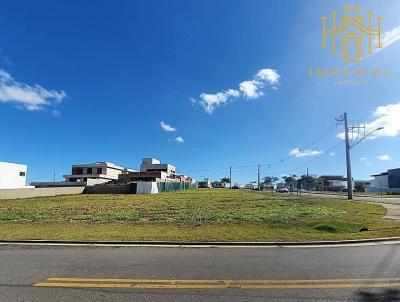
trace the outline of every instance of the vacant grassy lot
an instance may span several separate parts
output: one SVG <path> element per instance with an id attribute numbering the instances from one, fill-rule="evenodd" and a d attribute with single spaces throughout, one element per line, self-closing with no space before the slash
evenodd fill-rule
<path id="1" fill-rule="evenodd" d="M 201 189 L 164 193 L 153 195 L 79 195 L 35 198 L 14 200 L 0 200 L 0 239 L 30 239 L 143 240 L 262 241 L 285 241 L 369 238 L 383 236 L 400 236 L 400 223 L 381 219 L 387 211 L 381 206 L 367 203 L 351 202 L 343 200 L 329 200 L 316 197 L 303 197 L 278 195 L 242 190 L 214 189 Z"/>
<path id="2" fill-rule="evenodd" d="M 353 195 L 356 196 L 376 197 L 389 198 L 400 198 L 400 194 L 391 194 L 383 193 L 382 195 L 379 193 L 358 192 L 354 192 Z M 326 191 L 312 191 L 310 192 L 316 194 L 335 195 L 340 195 L 347 196 L 347 192 Z"/>

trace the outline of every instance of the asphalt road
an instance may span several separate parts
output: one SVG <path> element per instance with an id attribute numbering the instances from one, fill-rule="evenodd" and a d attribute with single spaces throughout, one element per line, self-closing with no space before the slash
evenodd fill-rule
<path id="1" fill-rule="evenodd" d="M 21 246 L 0 246 L 0 301 L 172 301 L 299 301 L 400 301 L 400 244 L 378 244 L 380 245 L 341 247 L 317 247 L 219 248 L 171 248 L 149 247 L 43 247 Z"/>

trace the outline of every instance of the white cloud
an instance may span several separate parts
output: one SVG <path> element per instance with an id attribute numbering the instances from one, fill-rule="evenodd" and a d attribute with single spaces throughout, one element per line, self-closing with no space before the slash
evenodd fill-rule
<path id="1" fill-rule="evenodd" d="M 378 159 L 382 161 L 386 161 L 391 159 L 391 157 L 389 155 L 385 154 L 377 156 Z"/>
<path id="2" fill-rule="evenodd" d="M 391 30 L 385 32 L 381 35 L 382 37 L 381 42 L 382 48 L 378 48 L 374 50 L 374 53 L 377 53 L 381 51 L 391 45 L 400 40 L 400 26 L 396 26 L 398 27 L 395 27 Z M 376 37 L 374 40 L 374 45 L 378 45 L 378 41 Z"/>
<path id="3" fill-rule="evenodd" d="M 361 157 L 360 160 L 362 162 L 366 165 L 371 165 L 371 161 L 368 161 L 370 160 L 366 157 Z"/>
<path id="4" fill-rule="evenodd" d="M 171 126 L 163 121 L 161 121 L 160 124 L 161 127 L 164 131 L 171 132 L 177 131 L 177 129 Z"/>
<path id="5" fill-rule="evenodd" d="M 263 95 L 263 93 L 262 91 L 258 91 L 262 88 L 263 84 L 260 82 L 255 80 L 252 80 L 248 81 L 244 81 L 238 85 L 240 90 L 246 98 L 250 99 L 254 99 L 259 97 Z"/>
<path id="6" fill-rule="evenodd" d="M 197 101 L 195 98 L 191 97 L 190 100 L 193 106 L 194 105 L 198 102 Z"/>
<path id="7" fill-rule="evenodd" d="M 59 110 L 53 109 L 52 113 L 53 117 L 60 117 L 61 116 L 61 112 Z"/>
<path id="8" fill-rule="evenodd" d="M 238 98 L 240 94 L 238 90 L 232 89 L 228 89 L 228 90 L 214 94 L 201 93 L 200 95 L 201 101 L 202 99 L 201 104 L 204 108 L 207 113 L 212 113 L 216 107 L 220 106 L 220 105 L 225 103 L 234 98 Z"/>
<path id="9" fill-rule="evenodd" d="M 397 26 L 391 30 L 386 32 L 381 36 L 383 36 L 382 41 L 382 47 L 385 48 L 392 44 L 396 42 L 400 39 L 400 26 Z"/>
<path id="10" fill-rule="evenodd" d="M 248 80 L 244 81 L 239 84 L 239 89 L 230 89 L 212 94 L 202 92 L 200 95 L 200 103 L 203 107 L 206 112 L 211 114 L 215 109 L 217 107 L 228 102 L 228 101 L 232 101 L 240 97 L 248 99 L 256 99 L 264 94 L 262 90 L 268 83 L 273 89 L 277 89 L 277 85 L 279 84 L 279 80 L 280 76 L 276 70 L 268 68 L 266 68 L 258 71 L 252 80 Z M 193 104 L 194 98 L 190 98 Z"/>
<path id="11" fill-rule="evenodd" d="M 331 156 L 335 156 L 337 154 L 334 152 L 330 152 L 329 155 Z"/>
<path id="12" fill-rule="evenodd" d="M 375 119 L 370 122 L 365 124 L 366 129 L 365 130 L 366 134 L 367 134 L 381 127 L 385 127 L 384 128 L 371 134 L 367 139 L 374 139 L 378 137 L 394 137 L 400 134 L 400 103 L 395 104 L 390 104 L 383 106 L 377 107 L 373 114 Z M 344 132 L 337 134 L 337 138 L 344 139 Z"/>
<path id="13" fill-rule="evenodd" d="M 289 154 L 291 156 L 300 157 L 313 156 L 317 156 L 322 154 L 323 153 L 322 151 L 314 150 L 306 149 L 308 150 L 301 150 L 298 148 L 293 148 Z"/>
<path id="14" fill-rule="evenodd" d="M 175 138 L 175 141 L 179 143 L 183 143 L 184 141 L 183 137 L 179 136 Z"/>
<path id="15" fill-rule="evenodd" d="M 274 86 L 278 84 L 279 82 L 280 75 L 276 72 L 278 71 L 271 69 L 268 68 L 264 69 L 260 69 L 255 78 L 262 81 L 266 81 L 270 84 Z"/>
<path id="16" fill-rule="evenodd" d="M 0 102 L 7 103 L 15 103 L 22 106 L 26 109 L 30 111 L 35 111 L 44 109 L 45 107 L 55 105 L 59 103 L 66 97 L 66 93 L 64 91 L 48 90 L 37 84 L 33 86 L 20 82 L 15 81 L 11 75 L 4 70 L 0 69 Z"/>

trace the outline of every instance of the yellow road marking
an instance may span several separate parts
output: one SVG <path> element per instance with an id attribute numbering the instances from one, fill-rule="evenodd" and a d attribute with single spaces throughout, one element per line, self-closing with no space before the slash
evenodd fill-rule
<path id="1" fill-rule="evenodd" d="M 187 279 L 137 279 L 132 279 L 126 278 L 128 279 L 112 278 L 48 278 L 47 281 L 57 281 L 66 282 L 64 281 L 73 282 L 114 282 L 112 283 L 121 282 L 130 282 L 128 283 L 134 282 L 138 282 L 144 283 L 142 282 L 163 283 L 179 282 L 202 283 L 209 283 L 224 282 L 228 280 L 205 280 L 197 279 L 193 280 Z"/>
<path id="2" fill-rule="evenodd" d="M 400 287 L 400 278 L 361 278 L 345 279 L 291 280 L 201 280 L 177 279 L 173 280 L 169 279 L 125 279 L 117 278 L 113 279 L 107 278 L 49 278 L 45 281 L 39 282 L 33 285 L 39 287 L 64 287 L 87 288 L 136 288 L 159 289 L 224 289 L 228 288 L 255 289 L 312 289 L 335 288 L 373 288 Z"/>
<path id="3" fill-rule="evenodd" d="M 59 283 L 51 282 L 40 282 L 33 285 L 39 287 L 68 287 L 91 288 L 160 288 L 183 289 L 223 289 L 229 287 L 229 285 L 205 284 L 199 285 L 201 284 L 188 284 L 184 285 L 172 284 L 148 284 L 144 283 L 140 284 L 122 283 L 71 283 L 63 282 Z"/>
<path id="4" fill-rule="evenodd" d="M 228 280 L 230 279 L 225 280 L 221 279 L 222 280 L 192 279 L 146 279 L 136 278 L 134 279 L 126 278 L 62 278 L 52 277 L 54 278 L 48 278 L 47 281 L 74 282 L 100 282 L 123 283 L 170 283 L 174 282 L 185 283 L 225 283 L 234 284 L 255 283 L 259 284 L 260 283 L 327 283 L 336 282 L 340 283 L 355 282 L 388 282 L 399 281 L 400 283 L 400 278 L 359 278 L 337 279 L 306 279 L 270 280 L 265 280 L 257 279 L 253 280 L 249 279 L 241 280 Z"/>

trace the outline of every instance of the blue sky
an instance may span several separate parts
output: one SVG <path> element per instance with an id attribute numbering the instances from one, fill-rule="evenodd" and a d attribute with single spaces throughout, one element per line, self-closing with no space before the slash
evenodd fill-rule
<path id="1" fill-rule="evenodd" d="M 213 178 L 227 177 L 229 164 L 234 166 L 233 181 L 243 183 L 256 179 L 256 164 L 262 164 L 262 175 L 305 174 L 307 167 L 311 174 L 345 174 L 344 149 L 337 135 L 343 127 L 335 128 L 334 118 L 347 111 L 352 121 L 364 123 L 370 128 L 384 124 L 385 130 L 373 139 L 367 140 L 352 150 L 354 178 L 365 179 L 371 174 L 400 166 L 400 126 L 396 116 L 400 114 L 400 42 L 399 1 L 356 1 L 362 8 L 362 14 L 369 10 L 382 17 L 382 34 L 388 44 L 383 49 L 350 66 L 321 47 L 321 16 L 329 16 L 331 10 L 341 12 L 342 1 L 135 1 L 18 1 L 0 1 L 0 160 L 28 164 L 29 181 L 51 180 L 55 171 L 58 180 L 69 171 L 71 164 L 99 161 L 107 161 L 138 169 L 141 157 L 151 156 L 176 165 L 179 171 L 200 178 L 206 176 Z M 391 70 L 392 78 L 370 77 L 366 86 L 348 85 L 336 86 L 332 78 L 309 78 L 307 68 L 352 68 L 356 66 L 368 70 Z M 177 131 L 166 131 L 160 126 L 161 121 L 172 127 Z M 206 102 L 214 101 L 211 111 Z"/>

